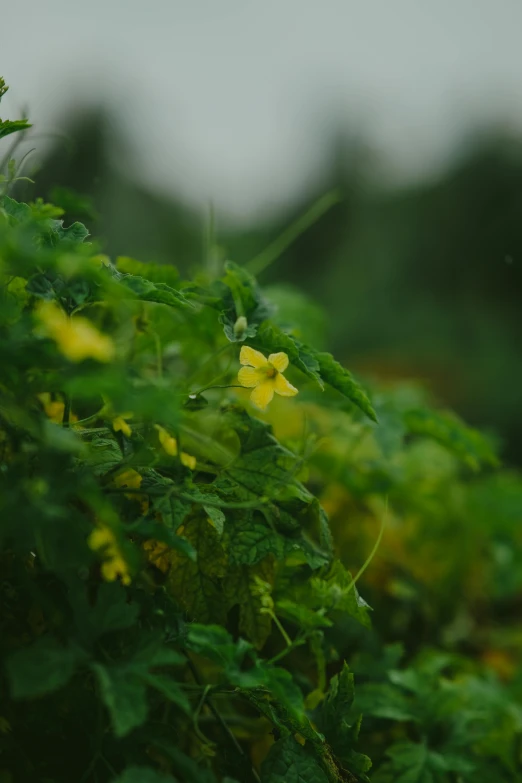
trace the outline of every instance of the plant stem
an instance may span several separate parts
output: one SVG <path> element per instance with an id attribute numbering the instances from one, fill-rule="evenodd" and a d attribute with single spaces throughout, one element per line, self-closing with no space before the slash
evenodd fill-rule
<path id="1" fill-rule="evenodd" d="M 219 723 L 240 756 L 250 764 L 252 775 L 256 783 L 261 783 L 261 780 L 257 772 L 251 763 L 240 744 L 211 700 L 207 695 L 206 703 L 214 716 Z M 202 684 L 201 678 L 195 665 L 188 655 L 188 664 L 194 678 L 198 684 Z"/>
<path id="2" fill-rule="evenodd" d="M 246 269 L 253 275 L 258 275 L 277 259 L 299 236 L 316 222 L 324 214 L 334 205 L 341 201 L 341 194 L 336 190 L 328 192 L 321 197 L 302 215 L 293 223 L 277 238 L 264 250 L 245 265 Z"/>

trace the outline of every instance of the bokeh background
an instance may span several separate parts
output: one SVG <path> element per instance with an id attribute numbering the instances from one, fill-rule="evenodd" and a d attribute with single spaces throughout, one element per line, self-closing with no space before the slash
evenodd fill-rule
<path id="1" fill-rule="evenodd" d="M 25 110 L 37 128 L 23 145 L 36 148 L 25 169 L 36 181 L 22 195 L 54 198 L 74 217 L 85 221 L 110 254 L 176 264 L 183 272 L 221 256 L 243 264 L 259 255 L 323 194 L 335 190 L 341 198 L 262 273 L 265 283 L 296 284 L 326 311 L 324 343 L 361 376 L 387 382 L 412 377 L 430 386 L 440 403 L 457 409 L 469 422 L 498 434 L 506 461 L 522 464 L 522 48 L 522 4 L 517 0 L 376 0 L 364 3 L 353 0 L 150 0 L 92 0 L 88 3 L 28 0 L 1 8 L 0 69 L 11 89 L 2 104 L 2 114 L 15 118 Z M 307 305 L 310 320 L 318 317 L 311 303 Z"/>

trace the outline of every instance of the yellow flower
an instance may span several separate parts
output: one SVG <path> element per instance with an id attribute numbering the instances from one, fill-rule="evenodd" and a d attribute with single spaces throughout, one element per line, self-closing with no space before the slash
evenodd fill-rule
<path id="1" fill-rule="evenodd" d="M 112 426 L 115 433 L 116 432 L 121 431 L 127 438 L 131 436 L 132 432 L 132 428 L 130 426 L 127 422 L 126 419 L 132 418 L 133 413 L 124 413 L 115 417 L 112 422 Z"/>
<path id="2" fill-rule="evenodd" d="M 250 398 L 251 402 L 261 410 L 265 410 L 273 398 L 274 392 L 282 396 L 295 396 L 299 391 L 288 382 L 282 373 L 288 368 L 289 360 L 286 353 L 280 352 L 269 355 L 268 359 L 260 352 L 248 346 L 242 346 L 240 354 L 240 364 L 249 366 L 242 367 L 238 374 L 238 380 L 242 386 L 253 388 Z"/>
<path id="3" fill-rule="evenodd" d="M 178 447 L 176 439 L 167 432 L 164 428 L 159 425 L 154 425 L 159 434 L 159 439 L 162 446 L 166 453 L 175 458 L 178 454 Z M 182 464 L 192 470 L 194 470 L 196 466 L 196 458 L 184 452 L 180 452 L 180 460 Z"/>
<path id="4" fill-rule="evenodd" d="M 79 316 L 68 318 L 63 310 L 51 302 L 44 302 L 37 308 L 37 315 L 42 325 L 43 334 L 53 339 L 64 356 L 71 361 L 78 362 L 90 357 L 101 362 L 109 362 L 114 358 L 115 348 L 111 339 L 97 330 L 95 326 L 86 318 Z"/>
<path id="5" fill-rule="evenodd" d="M 96 552 L 102 550 L 102 554 L 104 558 L 101 568 L 102 577 L 109 582 L 114 581 L 119 578 L 124 585 L 130 584 L 131 580 L 128 568 L 119 547 L 118 543 L 114 534 L 110 528 L 106 526 L 102 526 L 94 529 L 91 533 L 88 539 L 88 544 L 91 549 Z"/>
<path id="6" fill-rule="evenodd" d="M 138 489 L 141 487 L 142 477 L 138 472 L 131 468 L 129 468 L 119 473 L 114 479 L 114 485 L 118 487 L 127 487 L 131 489 Z"/>
<path id="7" fill-rule="evenodd" d="M 142 477 L 138 472 L 131 468 L 130 468 L 123 471 L 116 476 L 113 481 L 114 485 L 119 488 L 139 489 L 141 487 Z M 144 495 L 132 493 L 125 493 L 125 497 L 129 499 L 140 503 L 143 515 L 148 511 L 149 505 L 147 495 Z"/>
<path id="8" fill-rule="evenodd" d="M 51 421 L 58 424 L 62 424 L 65 407 L 64 401 L 54 400 L 51 399 L 51 394 L 47 392 L 36 395 L 42 404 L 46 414 Z M 71 412 L 69 418 L 70 423 L 74 423 L 78 420 L 77 416 Z"/>

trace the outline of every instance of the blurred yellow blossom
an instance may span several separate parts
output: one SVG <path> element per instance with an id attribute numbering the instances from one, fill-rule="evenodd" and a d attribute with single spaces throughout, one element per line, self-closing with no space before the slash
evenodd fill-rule
<path id="1" fill-rule="evenodd" d="M 115 417 L 112 422 L 112 426 L 115 433 L 116 432 L 121 431 L 126 437 L 130 437 L 132 433 L 132 429 L 126 420 L 132 418 L 133 414 L 128 412 Z"/>
<path id="2" fill-rule="evenodd" d="M 59 400 L 52 400 L 50 392 L 43 392 L 43 393 L 36 395 L 42 404 L 44 411 L 50 420 L 55 423 L 61 424 L 63 421 L 65 406 L 64 402 Z M 71 412 L 69 418 L 70 423 L 78 422 L 78 417 Z"/>
<path id="3" fill-rule="evenodd" d="M 53 302 L 42 302 L 36 312 L 42 326 L 41 333 L 53 339 L 64 356 L 71 361 L 78 362 L 90 357 L 101 362 L 109 362 L 114 358 L 115 348 L 111 338 L 103 334 L 87 319 L 81 316 L 77 316 L 68 318 L 64 311 Z"/>
<path id="4" fill-rule="evenodd" d="M 117 474 L 113 481 L 114 485 L 119 488 L 127 488 L 136 490 L 141 487 L 142 477 L 138 472 L 131 468 L 129 468 Z M 148 511 L 149 503 L 147 495 L 134 493 L 125 493 L 126 498 L 139 502 L 144 515 Z"/>
<path id="5" fill-rule="evenodd" d="M 243 386 L 253 389 L 249 399 L 259 410 L 265 410 L 273 398 L 274 392 L 282 396 L 295 396 L 299 391 L 288 382 L 282 373 L 288 368 L 289 360 L 287 354 L 283 352 L 270 354 L 268 359 L 260 352 L 248 346 L 242 346 L 240 354 L 240 363 L 247 366 L 242 367 L 238 374 L 239 383 Z"/>
<path id="6" fill-rule="evenodd" d="M 160 443 L 167 454 L 174 457 L 178 455 L 178 447 L 176 439 L 172 436 L 160 425 L 154 425 L 156 430 L 158 431 Z M 182 464 L 192 470 L 194 470 L 196 466 L 196 458 L 184 452 L 180 452 L 180 460 Z"/>
<path id="7" fill-rule="evenodd" d="M 88 539 L 88 545 L 93 551 L 100 552 L 104 559 L 101 566 L 101 571 L 103 579 L 109 582 L 114 581 L 119 578 L 124 585 L 130 584 L 131 580 L 127 564 L 124 559 L 113 531 L 108 526 L 101 526 L 94 529 L 91 533 Z"/>

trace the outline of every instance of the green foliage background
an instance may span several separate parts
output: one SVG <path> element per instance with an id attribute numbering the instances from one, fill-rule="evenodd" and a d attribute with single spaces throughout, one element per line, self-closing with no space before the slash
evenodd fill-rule
<path id="1" fill-rule="evenodd" d="M 217 783 L 325 783 L 329 782 L 462 783 L 518 781 L 521 775 L 522 681 L 519 670 L 520 634 L 522 480 L 500 466 L 494 443 L 454 414 L 434 406 L 426 392 L 411 384 L 361 384 L 324 349 L 323 314 L 300 290 L 272 285 L 262 288 L 248 269 L 262 266 L 258 257 L 245 266 L 223 261 L 210 236 L 202 265 L 181 275 L 172 264 L 143 263 L 130 256 L 109 257 L 81 222 L 63 219 L 63 208 L 36 199 L 25 203 L 12 197 L 20 166 L 7 159 L 0 200 L 0 562 L 2 577 L 0 612 L 0 778 L 3 782 Z M 291 360 L 288 375 L 300 395 L 275 399 L 265 415 L 255 411 L 237 382 L 240 347 L 246 344 L 268 355 L 283 350 Z M 91 207 L 69 191 L 56 192 L 76 211 Z M 25 129 L 26 121 L 2 122 L 7 133 Z M 48 325 L 61 312 L 58 331 Z"/>

